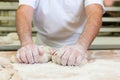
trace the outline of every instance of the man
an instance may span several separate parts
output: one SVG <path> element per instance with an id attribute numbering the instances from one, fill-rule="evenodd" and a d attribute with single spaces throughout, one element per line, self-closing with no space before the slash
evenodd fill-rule
<path id="1" fill-rule="evenodd" d="M 85 58 L 86 52 L 88 48 L 98 33 L 102 23 L 103 6 L 103 0 L 19 0 L 19 7 L 16 13 L 16 26 L 19 37 L 21 43 L 21 47 L 17 52 L 17 59 L 22 63 L 37 63 L 39 59 L 39 55 L 40 56 L 43 54 L 41 48 L 39 48 L 37 44 L 42 45 L 46 45 L 51 47 L 57 50 L 53 53 L 56 54 L 57 54 L 57 63 L 59 64 L 72 66 L 73 65 L 78 65 L 82 62 L 80 61 Z M 33 42 L 31 34 L 32 30 L 32 19 L 34 24 L 34 25 L 37 29 L 38 34 L 37 37 L 37 42 L 36 44 L 34 43 Z"/>

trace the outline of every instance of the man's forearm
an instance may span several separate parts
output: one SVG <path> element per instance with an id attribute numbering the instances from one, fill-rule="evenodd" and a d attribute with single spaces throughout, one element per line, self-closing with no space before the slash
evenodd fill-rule
<path id="1" fill-rule="evenodd" d="M 82 45 L 84 48 L 84 49 L 88 49 L 88 48 L 98 33 L 102 23 L 102 7 L 99 5 L 98 5 L 94 4 L 96 5 L 91 5 L 87 7 L 86 8 L 87 22 L 83 31 L 83 32 L 80 37 L 78 41 L 78 44 Z"/>
<path id="2" fill-rule="evenodd" d="M 21 46 L 24 46 L 28 44 L 32 44 L 33 43 L 31 34 L 32 32 L 32 27 L 31 23 L 32 21 L 32 17 L 30 16 L 33 16 L 33 11 L 31 8 L 30 10 L 28 6 L 22 6 L 17 10 L 16 15 L 16 27 L 17 31 L 21 44 Z"/>

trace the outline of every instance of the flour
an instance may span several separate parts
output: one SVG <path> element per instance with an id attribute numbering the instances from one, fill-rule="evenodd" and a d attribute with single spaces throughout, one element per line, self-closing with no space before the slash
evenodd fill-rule
<path id="1" fill-rule="evenodd" d="M 62 66 L 55 64 L 51 62 L 42 64 L 32 64 L 34 65 L 28 64 L 13 64 L 15 70 L 18 70 L 18 73 L 22 76 L 23 80 L 102 80 L 100 79 L 105 80 L 119 80 L 120 78 L 120 70 L 119 72 L 120 66 L 120 62 L 115 62 L 111 60 L 105 60 L 99 59 L 91 63 L 87 63 L 86 65 L 80 67 L 76 66 L 78 67 L 72 66 Z M 30 77 L 27 77 L 28 76 Z"/>
<path id="2" fill-rule="evenodd" d="M 4 67 L 5 68 L 12 68 L 12 64 L 11 64 L 9 59 L 2 57 L 0 57 L 0 66 Z"/>
<path id="3" fill-rule="evenodd" d="M 2 57 L 0 57 L 0 80 L 10 80 L 12 76 L 13 76 L 15 71 L 14 70 L 11 63 L 10 63 L 9 59 Z"/>
<path id="4" fill-rule="evenodd" d="M 9 80 L 11 76 L 11 73 L 5 69 L 1 69 L 0 72 L 0 80 Z"/>

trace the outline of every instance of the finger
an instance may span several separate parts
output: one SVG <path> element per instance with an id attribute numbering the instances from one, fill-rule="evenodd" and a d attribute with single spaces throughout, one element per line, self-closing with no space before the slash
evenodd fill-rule
<path id="1" fill-rule="evenodd" d="M 60 64 L 61 64 L 62 56 L 64 55 L 65 49 L 62 48 L 60 49 L 57 51 L 56 51 L 55 55 L 56 53 L 57 59 L 57 63 Z"/>
<path id="2" fill-rule="evenodd" d="M 69 50 L 67 50 L 63 53 L 65 54 L 62 56 L 61 64 L 65 66 L 65 64 L 66 66 L 70 55 L 69 52 Z"/>
<path id="3" fill-rule="evenodd" d="M 33 47 L 33 51 L 32 51 L 35 64 L 36 63 L 40 62 L 39 61 L 39 55 L 40 57 L 39 52 L 39 51 L 38 47 Z"/>
<path id="4" fill-rule="evenodd" d="M 21 61 L 21 63 L 24 63 L 24 61 L 23 61 L 21 56 L 22 54 L 22 49 L 24 48 L 20 49 L 19 54 L 19 58 Z"/>
<path id="5" fill-rule="evenodd" d="M 50 53 L 51 55 L 55 55 L 55 54 L 57 50 L 51 50 Z"/>
<path id="6" fill-rule="evenodd" d="M 32 64 L 33 62 L 34 64 L 33 54 L 32 56 L 33 52 L 32 54 L 32 49 L 30 47 L 26 47 L 27 49 L 26 53 L 27 55 L 28 63 Z"/>
<path id="7" fill-rule="evenodd" d="M 67 62 L 68 66 L 71 66 L 75 65 L 76 58 L 78 53 L 77 50 L 73 47 L 69 47 L 69 54 L 70 54 Z"/>
<path id="8" fill-rule="evenodd" d="M 61 64 L 61 57 L 60 53 L 58 54 L 57 50 L 55 54 L 54 54 L 56 57 L 56 62 L 57 64 Z"/>
<path id="9" fill-rule="evenodd" d="M 82 56 L 80 55 L 79 55 L 76 60 L 76 61 L 75 65 L 78 66 L 80 65 L 82 60 Z"/>
<path id="10" fill-rule="evenodd" d="M 61 64 L 61 58 L 56 55 L 56 62 L 57 64 Z"/>
<path id="11" fill-rule="evenodd" d="M 79 49 L 78 51 L 79 53 L 76 60 L 75 65 L 78 66 L 79 66 L 84 63 L 84 58 L 86 61 L 86 57 L 87 57 L 85 52 L 84 51 Z"/>
<path id="12" fill-rule="evenodd" d="M 57 50 L 55 54 L 57 54 L 58 57 L 63 58 L 61 57 L 65 54 L 64 53 L 67 49 L 68 48 L 63 48 L 65 47 L 61 48 L 58 50 Z"/>
<path id="13" fill-rule="evenodd" d="M 16 56 L 17 61 L 20 63 L 22 63 L 22 62 L 20 58 L 20 54 L 18 49 Z"/>
<path id="14" fill-rule="evenodd" d="M 71 53 L 71 54 L 68 60 L 68 66 L 73 66 L 75 63 L 75 57 L 76 59 L 75 53 Z"/>
<path id="15" fill-rule="evenodd" d="M 28 63 L 27 56 L 26 58 L 26 53 L 25 49 L 22 49 L 21 51 L 21 55 L 20 56 L 21 60 L 25 63 Z"/>

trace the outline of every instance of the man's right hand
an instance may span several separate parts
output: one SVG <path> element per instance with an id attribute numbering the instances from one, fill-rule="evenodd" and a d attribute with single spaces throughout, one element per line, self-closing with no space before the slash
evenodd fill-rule
<path id="1" fill-rule="evenodd" d="M 25 45 L 27 46 L 22 47 L 19 49 L 18 50 L 16 55 L 17 59 L 20 63 L 24 63 L 29 64 L 38 63 L 39 61 L 39 56 L 42 56 L 43 54 L 43 53 L 42 49 L 38 46 L 34 44 L 28 44 L 30 45 Z"/>

